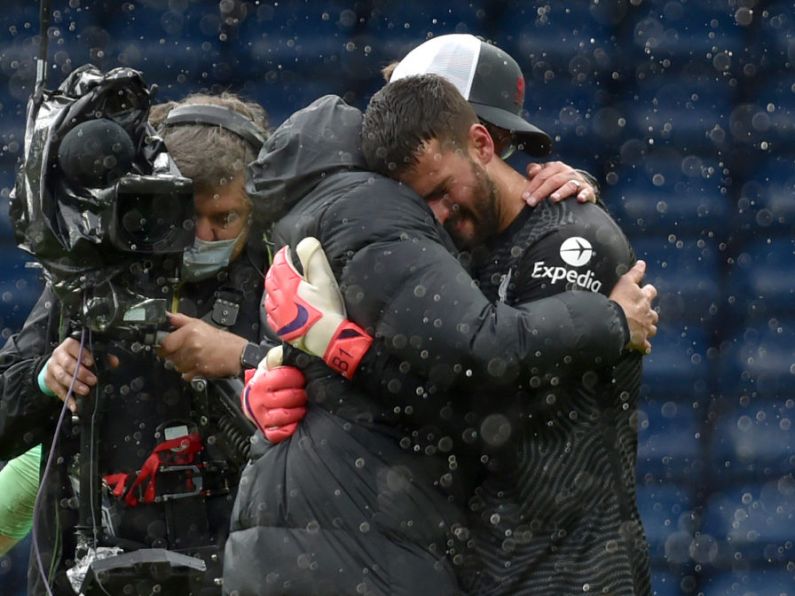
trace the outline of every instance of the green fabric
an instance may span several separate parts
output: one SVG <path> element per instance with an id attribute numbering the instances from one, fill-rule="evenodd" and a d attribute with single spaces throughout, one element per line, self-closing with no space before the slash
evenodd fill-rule
<path id="1" fill-rule="evenodd" d="M 0 472 L 0 534 L 15 539 L 21 539 L 31 530 L 35 500 L 39 485 L 41 456 L 41 445 L 37 445 L 23 454 L 9 461 Z"/>

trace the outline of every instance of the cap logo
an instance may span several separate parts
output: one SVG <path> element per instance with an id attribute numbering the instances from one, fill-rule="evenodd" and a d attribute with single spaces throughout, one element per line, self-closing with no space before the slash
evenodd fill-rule
<path id="1" fill-rule="evenodd" d="M 525 83 L 524 79 L 521 75 L 517 77 L 516 84 L 516 91 L 514 99 L 514 103 L 521 108 L 524 102 L 525 88 Z"/>

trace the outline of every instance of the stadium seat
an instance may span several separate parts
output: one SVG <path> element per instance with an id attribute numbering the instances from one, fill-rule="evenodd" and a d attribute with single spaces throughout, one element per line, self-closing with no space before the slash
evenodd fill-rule
<path id="1" fill-rule="evenodd" d="M 680 481 L 699 473 L 703 466 L 701 448 L 701 420 L 703 416 L 703 407 L 683 401 L 678 402 L 673 400 L 657 401 L 645 400 L 639 405 L 637 414 L 639 435 L 638 440 L 637 469 L 640 478 L 670 481 Z"/>
<path id="2" fill-rule="evenodd" d="M 795 195 L 795 152 L 778 154 L 755 164 L 749 171 L 749 175 L 740 189 L 732 224 L 732 229 L 738 241 L 747 243 L 764 238 L 795 238 L 795 201 L 792 200 Z"/>
<path id="3" fill-rule="evenodd" d="M 97 51 L 104 48 L 108 40 L 107 34 L 96 25 L 97 14 L 92 10 L 76 10 L 71 7 L 64 7 L 64 10 L 57 10 L 53 13 L 48 30 L 48 61 L 49 65 L 48 78 L 52 87 L 56 87 L 66 75 L 79 66 L 86 63 L 92 63 L 98 66 L 102 66 L 102 55 Z"/>
<path id="4" fill-rule="evenodd" d="M 0 93 L 0 175 L 4 178 L 9 174 L 13 175 L 17 160 L 23 149 L 26 120 L 26 109 L 27 101 L 14 97 L 2 89 Z M 0 180 L 0 189 L 5 186 L 4 181 Z"/>
<path id="5" fill-rule="evenodd" d="M 626 155 L 626 164 L 607 177 L 611 185 L 609 205 L 612 213 L 631 237 L 645 237 L 650 234 L 682 237 L 686 236 L 710 238 L 723 235 L 728 227 L 731 201 L 727 198 L 719 164 L 715 159 L 667 148 L 642 157 Z"/>
<path id="6" fill-rule="evenodd" d="M 106 29 L 112 37 L 121 37 L 142 36 L 149 42 L 155 42 L 159 39 L 165 38 L 179 41 L 184 44 L 199 45 L 206 41 L 218 46 L 221 23 L 221 11 L 218 5 L 209 6 L 205 3 L 193 0 L 182 2 L 125 4 L 120 9 L 111 5 L 104 8 L 100 7 L 95 14 L 96 24 Z"/>
<path id="7" fill-rule="evenodd" d="M 165 85 L 199 81 L 207 87 L 216 82 L 228 82 L 232 70 L 215 46 L 203 51 L 201 44 L 194 46 L 184 40 L 165 38 L 152 38 L 134 34 L 129 36 L 115 35 L 106 51 L 110 65 L 114 67 L 121 66 L 130 67 L 141 71 L 147 83 L 152 84 Z"/>
<path id="8" fill-rule="evenodd" d="M 792 424 L 795 419 L 795 408 L 792 397 L 788 399 L 766 401 L 756 398 L 723 396 L 715 415 L 709 452 L 711 459 L 710 469 L 714 475 L 715 480 L 722 484 L 755 478 L 767 478 L 791 472 L 795 467 L 795 429 Z M 795 398 L 795 390 L 790 393 Z"/>
<path id="9" fill-rule="evenodd" d="M 744 569 L 709 574 L 702 582 L 700 592 L 707 596 L 792 596 L 795 592 L 795 572 L 786 570 L 783 565 L 777 568 L 768 566 L 759 568 Z"/>
<path id="10" fill-rule="evenodd" d="M 757 323 L 764 325 L 772 318 L 778 319 L 795 318 L 795 287 L 791 278 L 795 265 L 795 238 L 779 236 L 770 239 L 759 239 L 741 247 L 733 262 L 728 278 L 726 305 L 736 318 L 748 324 Z"/>
<path id="11" fill-rule="evenodd" d="M 686 71 L 692 63 L 702 63 L 717 73 L 724 72 L 733 67 L 732 56 L 741 54 L 745 43 L 744 31 L 737 27 L 733 11 L 727 10 L 725 3 L 709 0 L 696 3 L 670 2 L 663 0 L 654 0 L 643 3 L 643 8 L 632 15 L 633 19 L 624 30 L 631 39 L 625 39 L 654 57 L 655 61 L 670 60 L 670 69 L 675 72 Z"/>
<path id="12" fill-rule="evenodd" d="M 694 579 L 688 568 L 681 568 L 678 572 L 669 568 L 670 566 L 656 567 L 653 564 L 651 572 L 651 580 L 652 596 L 679 596 L 684 592 L 686 588 L 695 583 Z"/>
<path id="13" fill-rule="evenodd" d="M 653 77 L 638 88 L 631 101 L 622 101 L 622 107 L 626 114 L 627 124 L 626 135 L 642 139 L 652 139 L 656 147 L 672 146 L 685 154 L 703 153 L 726 145 L 730 128 L 729 116 L 733 107 L 735 90 L 727 85 L 716 84 L 714 77 L 694 77 L 671 75 Z"/>
<path id="14" fill-rule="evenodd" d="M 247 52 L 246 60 L 240 62 L 241 66 L 251 72 L 256 72 L 265 75 L 270 72 L 284 69 L 293 70 L 307 77 L 330 75 L 330 70 L 339 71 L 342 67 L 342 61 L 346 54 L 347 37 L 339 33 L 324 38 L 310 35 L 303 37 L 293 34 L 280 35 L 276 33 L 267 32 L 248 38 L 243 38 Z"/>
<path id="15" fill-rule="evenodd" d="M 771 315 L 771 319 L 763 319 L 754 326 L 740 327 L 733 336 L 720 345 L 719 368 L 720 390 L 724 396 L 746 395 L 765 400 L 785 400 L 793 397 L 793 363 L 795 363 L 795 321 L 792 317 L 784 319 L 778 319 Z"/>
<path id="16" fill-rule="evenodd" d="M 13 225 L 8 213 L 9 198 L 9 194 L 14 185 L 14 170 L 9 168 L 0 168 L 0 251 L 15 245 Z"/>
<path id="17" fill-rule="evenodd" d="M 477 1 L 471 2 L 462 2 L 455 0 L 444 0 L 420 3 L 396 3 L 379 0 L 372 3 L 372 7 L 367 15 L 364 32 L 371 48 L 383 57 L 384 63 L 401 59 L 407 52 L 420 43 L 434 36 L 453 33 L 469 33 L 487 38 L 492 25 L 485 16 L 490 12 L 484 9 L 490 3 Z"/>
<path id="18" fill-rule="evenodd" d="M 41 271 L 35 268 L 30 268 L 25 265 L 33 261 L 31 257 L 14 246 L 5 246 L 0 251 L 0 315 L 0 331 L 5 338 L 8 334 L 19 330 L 42 291 L 43 287 Z"/>
<path id="19" fill-rule="evenodd" d="M 730 566 L 733 561 L 745 560 L 750 563 L 785 563 L 792 560 L 793 554 L 792 538 L 795 534 L 795 480 L 791 474 L 763 484 L 751 484 L 713 494 L 707 502 L 702 532 L 716 540 L 711 563 L 717 568 Z"/>
<path id="20" fill-rule="evenodd" d="M 793 40 L 795 32 L 795 18 L 793 18 L 792 6 L 790 0 L 773 0 L 766 5 L 766 18 L 758 19 L 759 33 L 753 43 L 760 46 L 759 54 L 763 57 L 759 64 L 766 72 L 775 74 L 786 68 L 791 62 L 793 54 Z"/>
<path id="21" fill-rule="evenodd" d="M 658 334 L 652 341 L 652 353 L 644 359 L 641 392 L 642 398 L 666 402 L 670 400 L 685 403 L 693 403 L 703 400 L 708 392 L 714 371 L 707 334 L 698 322 L 691 325 L 669 321 L 665 321 L 660 324 Z"/>
<path id="22" fill-rule="evenodd" d="M 641 484 L 638 488 L 637 495 L 638 504 L 653 563 L 682 564 L 689 562 L 689 550 L 693 537 L 694 522 L 691 499 L 686 486 L 670 483 L 646 485 Z"/>
<path id="23" fill-rule="evenodd" d="M 211 7 L 202 2 L 186 2 L 182 3 L 170 3 L 166 6 L 126 3 L 114 14 L 99 13 L 97 28 L 108 35 L 107 46 L 104 50 L 104 67 L 127 66 L 141 70 L 147 82 L 168 85 L 201 82 L 207 89 L 214 83 L 229 85 L 233 77 L 235 67 L 221 42 L 221 15 L 217 4 Z"/>
<path id="24" fill-rule="evenodd" d="M 677 326 L 695 326 L 708 332 L 712 330 L 712 325 L 720 314 L 721 296 L 720 290 L 721 280 L 719 264 L 719 252 L 715 241 L 707 239 L 680 237 L 673 231 L 668 237 L 655 236 L 635 237 L 631 243 L 637 258 L 645 261 L 647 266 L 645 281 L 654 285 L 659 290 L 656 304 L 660 307 L 661 324 Z M 621 223 L 625 231 L 632 232 L 632 226 Z"/>
<path id="25" fill-rule="evenodd" d="M 4 26 L 12 26 L 16 27 L 16 31 L 21 33 L 25 23 L 31 23 L 37 21 L 39 14 L 39 6 L 24 0 L 7 0 L 4 4 L 5 9 L 0 17 Z"/>
<path id="26" fill-rule="evenodd" d="M 535 81 L 528 79 L 526 85 L 525 99 L 526 119 L 549 134 L 554 140 L 553 150 L 564 157 L 564 161 L 570 162 L 575 161 L 581 156 L 593 159 L 602 144 L 583 143 L 583 139 L 602 134 L 609 135 L 610 131 L 596 128 L 595 115 L 609 103 L 611 97 L 605 90 L 594 84 L 573 85 L 567 81 Z"/>
<path id="27" fill-rule="evenodd" d="M 329 94 L 339 94 L 344 95 L 344 90 L 330 82 L 319 82 L 306 79 L 292 72 L 282 72 L 264 81 L 254 81 L 246 83 L 240 90 L 241 94 L 260 103 L 266 109 L 271 126 L 275 128 L 297 110 L 305 107 L 319 97 Z"/>
<path id="28" fill-rule="evenodd" d="M 785 151 L 792 152 L 795 148 L 795 104 L 795 76 L 783 77 L 774 75 L 760 85 L 754 96 L 754 105 L 758 106 L 759 110 L 755 112 L 756 117 L 752 123 L 759 139 L 768 143 L 776 152 Z"/>
<path id="29" fill-rule="evenodd" d="M 0 54 L 0 69 L 2 69 L 4 82 L 3 88 L 4 94 L 11 98 L 13 103 L 24 105 L 32 94 L 35 80 L 35 63 L 34 58 L 37 52 L 37 48 L 31 37 L 20 36 L 2 43 Z"/>
<path id="30" fill-rule="evenodd" d="M 361 38 L 364 16 L 348 3 L 339 1 L 321 4 L 292 0 L 275 4 L 264 4 L 251 12 L 234 32 L 234 38 L 230 48 L 235 48 L 236 70 L 257 75 L 250 79 L 268 80 L 286 70 L 309 80 L 362 80 L 378 77 L 377 68 L 370 60 L 372 54 L 378 55 L 383 49 L 382 44 L 371 45 Z"/>
<path id="31" fill-rule="evenodd" d="M 555 79 L 582 84 L 591 82 L 594 78 L 600 78 L 614 69 L 618 50 L 611 27 L 621 16 L 612 13 L 610 4 L 588 3 L 551 3 L 541 6 L 515 0 L 503 3 L 501 14 L 496 17 L 494 42 L 516 58 L 523 70 L 528 81 L 541 82 Z"/>

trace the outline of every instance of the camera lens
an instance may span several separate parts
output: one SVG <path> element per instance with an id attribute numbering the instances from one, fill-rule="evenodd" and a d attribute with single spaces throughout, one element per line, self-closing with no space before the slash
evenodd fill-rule
<path id="1" fill-rule="evenodd" d="M 192 188 L 188 180 L 153 176 L 129 176 L 120 180 L 118 184 L 110 234 L 111 240 L 115 246 L 128 252 L 143 253 L 166 253 L 179 252 L 192 243 L 194 234 L 190 226 L 185 226 L 184 222 L 193 218 L 193 205 Z"/>

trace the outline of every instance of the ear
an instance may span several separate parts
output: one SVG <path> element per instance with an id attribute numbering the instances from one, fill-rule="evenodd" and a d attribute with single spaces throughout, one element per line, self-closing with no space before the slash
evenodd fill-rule
<path id="1" fill-rule="evenodd" d="M 487 164 L 495 157 L 495 151 L 494 142 L 490 134 L 484 125 L 480 123 L 474 123 L 469 130 L 469 136 L 470 150 L 473 155 L 471 156 L 483 165 Z"/>

